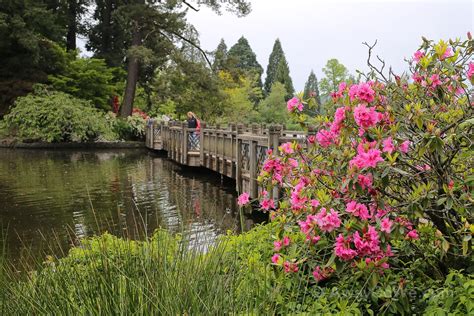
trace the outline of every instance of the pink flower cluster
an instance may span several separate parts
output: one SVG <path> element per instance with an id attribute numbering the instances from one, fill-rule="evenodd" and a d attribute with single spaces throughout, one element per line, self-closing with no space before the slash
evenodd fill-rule
<path id="1" fill-rule="evenodd" d="M 367 220 L 371 218 L 371 217 L 367 208 L 364 204 L 358 203 L 356 201 L 352 201 L 346 204 L 346 211 L 354 216 L 359 218 L 362 220 Z"/>
<path id="2" fill-rule="evenodd" d="M 361 128 L 366 130 L 367 129 L 376 125 L 383 117 L 381 113 L 375 111 L 375 107 L 369 107 L 369 108 L 364 104 L 359 104 L 358 106 L 354 108 L 354 118 L 357 125 Z"/>
<path id="3" fill-rule="evenodd" d="M 245 192 L 238 197 L 237 201 L 239 206 L 243 206 L 249 203 L 250 202 L 250 198 L 249 193 Z"/>
<path id="4" fill-rule="evenodd" d="M 381 151 L 371 147 L 374 145 L 370 144 L 367 150 L 363 144 L 364 143 L 360 143 L 357 150 L 357 154 L 349 163 L 350 167 L 356 167 L 359 169 L 367 168 L 370 167 L 375 168 L 379 162 L 383 162 L 385 160 L 381 156 Z"/>
<path id="5" fill-rule="evenodd" d="M 473 80 L 474 80 L 474 63 L 472 62 L 470 62 L 468 68 L 467 74 L 466 74 L 468 79 Z"/>
<path id="6" fill-rule="evenodd" d="M 287 108 L 289 112 L 294 112 L 296 108 L 297 109 L 301 112 L 303 109 L 303 103 L 296 97 L 294 97 L 288 101 L 287 104 Z"/>
<path id="7" fill-rule="evenodd" d="M 421 60 L 420 59 L 424 57 L 425 55 L 425 53 L 418 50 L 418 51 L 415 52 L 413 58 L 417 63 Z"/>
<path id="8" fill-rule="evenodd" d="M 351 101 L 357 99 L 360 101 L 369 103 L 374 101 L 375 97 L 375 92 L 372 88 L 372 82 L 367 82 L 369 83 L 361 83 L 357 85 L 357 84 L 352 85 L 349 90 L 349 96 Z"/>

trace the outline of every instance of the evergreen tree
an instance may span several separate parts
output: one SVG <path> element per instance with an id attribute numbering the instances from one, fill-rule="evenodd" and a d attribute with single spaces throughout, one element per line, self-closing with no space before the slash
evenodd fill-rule
<path id="1" fill-rule="evenodd" d="M 286 59 L 283 55 L 278 65 L 275 75 L 274 82 L 279 82 L 283 84 L 284 85 L 287 92 L 286 98 L 289 99 L 293 96 L 294 92 L 294 88 L 293 85 L 292 80 L 289 74 L 289 67 L 287 63 Z"/>
<path id="2" fill-rule="evenodd" d="M 219 44 L 213 54 L 214 54 L 214 59 L 212 67 L 214 71 L 220 71 L 226 69 L 228 51 L 227 53 L 227 46 L 223 38 L 220 42 Z"/>
<path id="3" fill-rule="evenodd" d="M 311 70 L 310 74 L 305 84 L 304 93 L 304 99 L 312 98 L 316 101 L 317 111 L 319 114 L 321 104 L 321 100 L 319 91 L 318 82 L 317 78 L 313 71 L 314 70 Z"/>
<path id="4" fill-rule="evenodd" d="M 279 64 L 281 59 L 284 58 L 284 52 L 283 52 L 280 40 L 277 38 L 275 41 L 272 52 L 270 55 L 268 64 L 266 72 L 266 76 L 264 85 L 264 89 L 266 96 L 270 93 L 272 86 L 275 81 L 275 75 Z"/>

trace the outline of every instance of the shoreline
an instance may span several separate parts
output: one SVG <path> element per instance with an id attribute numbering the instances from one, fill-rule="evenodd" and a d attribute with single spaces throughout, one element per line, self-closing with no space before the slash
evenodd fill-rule
<path id="1" fill-rule="evenodd" d="M 36 142 L 29 143 L 15 142 L 9 142 L 6 140 L 0 140 L 0 148 L 11 149 L 131 149 L 146 148 L 144 141 L 134 141 L 112 142 L 85 142 L 81 143 L 69 142 L 56 143 Z"/>

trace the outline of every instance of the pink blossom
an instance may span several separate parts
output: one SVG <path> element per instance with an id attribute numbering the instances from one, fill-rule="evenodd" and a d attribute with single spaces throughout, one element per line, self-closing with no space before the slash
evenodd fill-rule
<path id="1" fill-rule="evenodd" d="M 469 67 L 466 76 L 467 74 L 467 78 L 471 79 L 469 80 L 474 80 L 474 63 L 472 62 L 470 62 L 468 67 Z"/>
<path id="2" fill-rule="evenodd" d="M 320 267 L 318 265 L 313 272 L 314 273 L 312 273 L 317 282 L 324 280 L 326 277 L 323 273 Z"/>
<path id="3" fill-rule="evenodd" d="M 388 152 L 390 155 L 395 149 L 395 147 L 392 141 L 392 139 L 390 136 L 383 141 L 383 152 Z"/>
<path id="4" fill-rule="evenodd" d="M 360 169 L 366 168 L 367 167 L 371 167 L 375 168 L 376 166 L 379 162 L 383 162 L 385 160 L 381 157 L 381 153 L 380 150 L 376 149 L 370 149 L 366 152 L 362 152 L 355 156 L 349 163 L 351 167 L 355 166 Z"/>
<path id="5" fill-rule="evenodd" d="M 274 251 L 278 251 L 281 250 L 282 246 L 283 245 L 281 241 L 277 240 L 278 241 L 274 241 Z"/>
<path id="6" fill-rule="evenodd" d="M 447 58 L 452 57 L 454 54 L 451 48 L 449 47 L 448 46 L 440 59 L 443 60 Z"/>
<path id="7" fill-rule="evenodd" d="M 278 264 L 279 261 L 281 257 L 279 254 L 274 254 L 271 259 L 272 263 L 277 264 Z"/>
<path id="8" fill-rule="evenodd" d="M 289 246 L 290 242 L 290 238 L 288 236 L 284 236 L 283 240 L 282 243 L 283 241 L 283 246 Z"/>
<path id="9" fill-rule="evenodd" d="M 310 144 L 314 144 L 316 141 L 316 136 L 314 135 L 309 135 L 307 138 L 308 143 Z"/>
<path id="10" fill-rule="evenodd" d="M 345 118 L 345 107 L 339 107 L 338 109 L 337 107 L 335 114 L 334 123 L 335 123 L 339 124 L 343 122 Z"/>
<path id="11" fill-rule="evenodd" d="M 288 154 L 293 154 L 294 152 L 293 148 L 292 147 L 292 143 L 290 142 L 286 142 L 279 146 L 279 150 L 283 153 Z"/>
<path id="12" fill-rule="evenodd" d="M 422 52 L 418 50 L 418 51 L 415 52 L 413 57 L 416 62 L 419 62 L 420 59 L 425 56 L 424 52 Z"/>
<path id="13" fill-rule="evenodd" d="M 358 126 L 364 129 L 366 129 L 376 125 L 380 120 L 381 118 L 378 112 L 375 111 L 375 107 L 373 107 L 367 108 L 365 104 L 359 104 L 354 110 L 354 118 Z"/>
<path id="14" fill-rule="evenodd" d="M 307 235 L 306 237 L 306 241 L 308 241 L 312 243 L 312 244 L 316 244 L 320 239 L 320 236 L 313 236 Z"/>
<path id="15" fill-rule="evenodd" d="M 267 210 L 274 209 L 275 207 L 273 199 L 265 199 L 260 202 L 260 206 L 263 210 Z"/>
<path id="16" fill-rule="evenodd" d="M 352 84 L 349 90 L 349 96 L 351 101 L 354 101 L 352 100 L 356 99 L 358 91 L 358 86 L 357 84 L 353 84 L 353 86 Z"/>
<path id="17" fill-rule="evenodd" d="M 362 189 L 371 189 L 372 187 L 373 178 L 372 174 L 369 173 L 367 176 L 362 174 L 359 174 L 358 177 L 358 182 Z"/>
<path id="18" fill-rule="evenodd" d="M 407 140 L 403 142 L 399 147 L 400 152 L 405 153 L 405 154 L 408 153 L 411 142 L 408 140 Z"/>
<path id="19" fill-rule="evenodd" d="M 354 216 L 361 218 L 362 220 L 366 220 L 370 218 L 370 216 L 367 208 L 364 204 L 358 203 L 355 201 L 350 201 L 346 206 L 346 211 Z"/>
<path id="20" fill-rule="evenodd" d="M 423 77 L 416 72 L 414 73 L 413 73 L 412 77 L 415 82 L 420 83 L 423 81 Z"/>
<path id="21" fill-rule="evenodd" d="M 364 236 L 362 238 L 357 230 L 353 235 L 354 243 L 357 250 L 359 256 L 373 256 L 377 255 L 381 252 L 379 236 L 376 230 L 373 226 L 369 226 L 368 231 L 362 235 Z"/>
<path id="22" fill-rule="evenodd" d="M 328 214 L 325 208 L 322 208 L 320 212 L 316 216 L 316 220 L 318 225 L 321 230 L 326 232 L 330 232 L 339 227 L 340 227 L 341 223 L 338 213 L 332 209 L 331 208 L 329 213 Z"/>
<path id="23" fill-rule="evenodd" d="M 318 200 L 314 199 L 313 199 L 309 202 L 311 202 L 311 206 L 313 207 L 317 207 L 321 204 L 320 203 Z"/>
<path id="24" fill-rule="evenodd" d="M 419 239 L 419 236 L 416 230 L 414 229 L 410 231 L 409 231 L 406 236 L 408 239 L 412 239 L 414 240 Z"/>
<path id="25" fill-rule="evenodd" d="M 350 237 L 347 238 L 347 241 L 342 234 L 339 234 L 337 238 L 336 239 L 335 248 L 335 252 L 336 256 L 345 261 L 353 259 L 357 254 L 358 253 L 354 250 L 350 248 Z"/>
<path id="26" fill-rule="evenodd" d="M 391 220 L 388 218 L 384 218 L 381 222 L 381 231 L 388 233 L 386 234 L 390 233 L 392 224 Z"/>
<path id="27" fill-rule="evenodd" d="M 296 263 L 288 262 L 290 261 L 285 261 L 284 264 L 283 263 L 285 273 L 289 273 L 291 272 L 295 273 L 298 272 L 298 265 Z"/>
<path id="28" fill-rule="evenodd" d="M 435 88 L 443 83 L 441 81 L 438 74 L 433 74 L 430 78 L 431 83 L 431 87 L 434 88 Z"/>
<path id="29" fill-rule="evenodd" d="M 358 97 L 361 101 L 365 101 L 369 103 L 373 101 L 374 99 L 375 92 L 368 83 L 360 83 L 358 89 Z"/>
<path id="30" fill-rule="evenodd" d="M 249 193 L 245 192 L 241 194 L 238 198 L 238 205 L 241 206 L 248 204 L 250 201 L 249 196 L 250 198 Z"/>
<path id="31" fill-rule="evenodd" d="M 294 112 L 295 109 L 297 109 L 300 111 L 304 110 L 303 109 L 303 105 L 301 101 L 296 97 L 294 97 L 288 101 L 287 104 L 287 108 L 289 112 Z"/>
<path id="32" fill-rule="evenodd" d="M 329 146 L 333 141 L 334 135 L 329 131 L 322 129 L 316 134 L 316 138 L 319 144 L 324 148 Z"/>

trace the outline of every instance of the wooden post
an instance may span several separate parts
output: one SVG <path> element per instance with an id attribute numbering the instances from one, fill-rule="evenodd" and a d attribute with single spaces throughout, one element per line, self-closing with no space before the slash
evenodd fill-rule
<path id="1" fill-rule="evenodd" d="M 241 160 L 242 160 L 241 153 L 241 145 L 242 141 L 239 137 L 239 135 L 244 133 L 244 125 L 240 124 L 238 124 L 236 128 L 235 147 L 235 152 L 236 156 L 235 160 L 236 176 L 235 174 L 236 182 L 236 188 L 237 192 L 242 193 L 242 181 Z"/>
<path id="2" fill-rule="evenodd" d="M 273 150 L 273 152 L 276 156 L 278 153 L 279 139 L 282 132 L 282 126 L 280 125 L 270 125 L 268 131 L 268 148 Z M 279 198 L 279 189 L 278 187 L 274 187 L 271 193 L 276 204 Z"/>
<path id="3" fill-rule="evenodd" d="M 188 161 L 187 157 L 188 147 L 188 136 L 187 123 L 185 122 L 183 122 L 181 128 L 182 138 L 181 157 L 181 163 L 185 165 L 187 165 L 187 161 Z"/>
<path id="4" fill-rule="evenodd" d="M 200 164 L 201 166 L 205 166 L 205 161 L 204 146 L 204 142 L 205 138 L 204 135 L 204 131 L 206 127 L 206 123 L 203 121 L 201 122 L 200 135 Z"/>
<path id="5" fill-rule="evenodd" d="M 257 178 L 258 174 L 257 165 L 257 141 L 256 141 L 251 140 L 250 143 L 249 153 L 250 161 L 250 167 L 249 165 L 250 170 L 249 181 L 250 179 L 249 189 L 251 198 L 256 198 L 258 195 L 258 187 Z"/>

